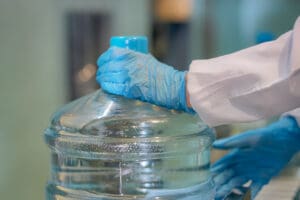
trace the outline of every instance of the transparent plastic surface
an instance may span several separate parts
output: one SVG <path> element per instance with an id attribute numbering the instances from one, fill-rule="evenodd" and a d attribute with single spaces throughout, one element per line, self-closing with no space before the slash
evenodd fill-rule
<path id="1" fill-rule="evenodd" d="M 96 199 L 103 200 L 132 199 L 165 199 L 180 200 L 195 199 L 200 200 L 213 199 L 214 189 L 209 173 L 210 157 L 210 147 L 214 137 L 212 130 L 202 123 L 197 116 L 163 108 L 147 103 L 108 94 L 99 90 L 66 105 L 53 115 L 50 126 L 45 132 L 45 139 L 51 150 L 51 177 L 47 186 L 47 199 Z"/>

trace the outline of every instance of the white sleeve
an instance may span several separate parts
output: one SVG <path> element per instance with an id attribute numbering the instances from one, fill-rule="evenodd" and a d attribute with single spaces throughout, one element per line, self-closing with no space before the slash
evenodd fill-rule
<path id="1" fill-rule="evenodd" d="M 294 109 L 300 107 L 300 16 L 296 22 L 292 31 L 286 33 L 274 41 L 265 43 L 251 47 L 235 53 L 207 60 L 196 60 L 191 63 L 187 78 L 187 88 L 189 93 L 192 106 L 206 123 L 213 126 L 238 122 L 247 122 L 282 114 L 283 113 Z"/>

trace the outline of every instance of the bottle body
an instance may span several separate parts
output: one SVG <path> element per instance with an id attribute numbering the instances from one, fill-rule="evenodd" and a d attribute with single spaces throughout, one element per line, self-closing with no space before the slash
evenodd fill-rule
<path id="1" fill-rule="evenodd" d="M 72 198 L 73 199 L 109 199 L 114 200 L 126 198 L 127 199 L 169 199 L 178 200 L 193 199 L 206 200 L 213 199 L 214 193 L 214 187 L 209 172 L 209 149 L 204 149 L 201 151 L 189 152 L 179 155 L 164 155 L 164 151 L 155 156 L 150 155 L 140 159 L 137 158 L 133 159 L 124 158 L 123 160 L 110 159 L 106 160 L 89 158 L 81 158 L 69 156 L 61 153 L 52 153 L 52 180 L 49 181 L 47 188 L 47 195 L 49 200 L 56 200 Z M 165 144 L 161 144 L 161 147 L 156 146 L 151 148 L 160 148 Z M 196 142 L 194 138 L 190 143 Z M 186 145 L 194 145 L 187 142 Z M 126 156 L 131 157 L 128 152 Z M 185 148 L 177 145 L 180 148 Z"/>
<path id="2" fill-rule="evenodd" d="M 214 136 L 214 132 L 196 116 L 182 112 L 159 107 L 148 103 L 129 99 L 119 96 L 105 93 L 101 89 L 93 93 L 76 100 L 64 106 L 53 115 L 50 125 L 45 132 L 45 140 L 51 150 L 51 177 L 46 188 L 46 200 L 53 200 L 135 200 L 139 199 L 182 200 L 209 200 L 214 198 L 214 185 L 209 173 L 210 159 L 210 149 Z M 112 37 L 111 46 L 126 48 L 144 53 L 148 53 L 148 43 L 146 37 Z"/>
<path id="3" fill-rule="evenodd" d="M 210 159 L 210 148 L 213 138 L 212 130 L 199 121 L 198 117 L 181 112 L 173 111 L 146 103 L 138 101 L 129 100 L 122 97 L 106 94 L 100 90 L 65 106 L 54 114 L 50 127 L 45 131 L 45 139 L 51 150 L 52 157 L 51 162 L 51 177 L 47 186 L 47 199 L 112 199 L 152 199 L 156 197 L 163 199 L 185 199 L 190 197 L 206 200 L 206 196 L 214 196 L 214 190 L 209 171 Z"/>

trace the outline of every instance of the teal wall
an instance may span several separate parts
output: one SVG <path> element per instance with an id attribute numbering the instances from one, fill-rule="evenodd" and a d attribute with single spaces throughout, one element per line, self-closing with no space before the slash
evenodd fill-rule
<path id="1" fill-rule="evenodd" d="M 275 36 L 279 36 L 292 28 L 297 16 L 300 16 L 300 1 L 296 0 L 215 0 L 200 0 L 195 2 L 194 11 L 192 19 L 191 56 L 192 59 L 201 58 L 209 58 L 226 54 L 254 45 L 257 32 L 268 31 L 273 32 Z M 209 34 L 205 28 L 205 27 L 210 29 Z"/>
<path id="2" fill-rule="evenodd" d="M 73 10 L 82 11 L 105 12 L 110 13 L 113 18 L 113 34 L 148 34 L 149 8 L 149 1 L 131 0 L 36 0 L 0 0 L 0 7 L 0 124 L 0 199 L 13 200 L 39 200 L 44 199 L 44 187 L 49 174 L 49 152 L 43 141 L 43 129 L 47 127 L 50 115 L 61 105 L 66 102 L 68 90 L 66 77 L 66 43 L 64 17 L 66 12 Z"/>
<path id="3" fill-rule="evenodd" d="M 61 51 L 57 46 L 59 38 L 58 27 L 54 20 L 53 5 L 52 1 L 38 0 L 5 0 L 0 2 L 0 92 L 0 193 L 1 199 L 9 199 L 13 200 L 22 199 L 31 200 L 43 199 L 44 194 L 44 186 L 47 176 L 49 158 L 47 149 L 43 142 L 43 130 L 47 125 L 49 116 L 58 106 L 64 102 L 66 89 L 64 80 L 65 70 L 61 60 Z"/>

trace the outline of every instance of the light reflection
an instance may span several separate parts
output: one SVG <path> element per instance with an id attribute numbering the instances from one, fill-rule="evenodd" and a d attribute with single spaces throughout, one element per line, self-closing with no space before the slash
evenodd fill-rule
<path id="1" fill-rule="evenodd" d="M 166 122 L 168 120 L 162 119 L 160 120 L 156 119 L 152 119 L 151 122 L 152 123 L 154 124 Z"/>
<path id="2" fill-rule="evenodd" d="M 108 105 L 104 111 L 100 118 L 107 116 L 111 109 L 114 103 L 113 101 L 110 101 Z"/>
<path id="3" fill-rule="evenodd" d="M 96 69 L 97 69 L 95 65 L 91 64 L 88 64 L 84 66 L 78 73 L 78 77 L 81 82 L 86 82 L 90 80 L 95 75 L 96 71 Z"/>

